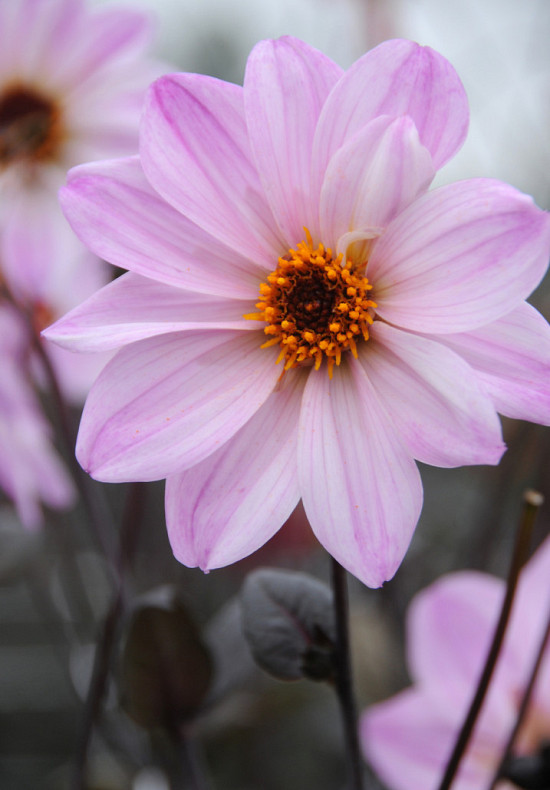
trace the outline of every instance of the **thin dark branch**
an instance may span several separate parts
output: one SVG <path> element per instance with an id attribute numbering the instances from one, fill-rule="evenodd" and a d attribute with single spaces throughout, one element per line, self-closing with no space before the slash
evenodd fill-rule
<path id="1" fill-rule="evenodd" d="M 114 551 L 110 537 L 114 532 L 112 525 L 112 517 L 101 493 L 97 490 L 92 491 L 92 483 L 87 475 L 81 468 L 77 461 L 74 453 L 76 436 L 71 424 L 63 395 L 60 388 L 57 376 L 41 339 L 34 331 L 32 321 L 28 319 L 29 326 L 31 330 L 35 349 L 43 369 L 54 404 L 54 417 L 58 424 L 59 434 L 63 442 L 66 453 L 66 462 L 83 504 L 94 536 L 98 542 L 103 553 L 109 560 L 113 561 Z"/>
<path id="2" fill-rule="evenodd" d="M 120 619 L 124 609 L 125 573 L 135 547 L 138 527 L 141 519 L 145 489 L 143 483 L 132 483 L 128 492 L 125 511 L 121 525 L 117 563 L 117 585 L 100 633 L 97 645 L 92 674 L 85 707 L 82 728 L 76 752 L 71 790 L 85 790 L 85 774 L 89 747 L 95 725 L 99 715 L 107 687 L 114 645 Z"/>
<path id="3" fill-rule="evenodd" d="M 530 673 L 528 681 L 523 694 L 514 725 L 510 733 L 504 749 L 500 764 L 489 786 L 488 790 L 494 790 L 502 774 L 502 770 L 509 759 L 519 731 L 527 713 L 529 705 L 538 675 L 546 649 L 550 641 L 550 617 L 549 617 Z"/>
<path id="4" fill-rule="evenodd" d="M 449 790 L 458 770 L 461 761 L 466 750 L 487 692 L 505 635 L 520 572 L 528 557 L 532 531 L 537 512 L 542 504 L 542 495 L 533 491 L 527 491 L 524 496 L 524 507 L 517 534 L 510 568 L 507 581 L 506 591 L 497 625 L 485 664 L 473 699 L 459 734 L 441 782 L 438 790 Z"/>
<path id="5" fill-rule="evenodd" d="M 180 785 L 191 790 L 212 790 L 212 782 L 207 773 L 203 757 L 198 748 L 198 744 L 186 730 L 176 724 L 170 732 L 173 745 L 178 758 L 179 770 L 176 774 L 173 790 L 178 790 Z M 181 776 L 181 782 L 178 783 L 178 776 Z"/>
<path id="6" fill-rule="evenodd" d="M 56 373 L 34 320 L 31 306 L 19 301 L 5 283 L 0 283 L 0 295 L 7 299 L 26 324 L 29 333 L 30 351 L 34 349 L 44 374 L 48 390 L 53 402 L 53 419 L 64 447 L 66 456 L 66 462 L 85 509 L 92 532 L 106 558 L 114 563 L 114 550 L 110 537 L 114 532 L 113 521 L 101 490 L 92 491 L 90 479 L 79 466 L 74 453 L 76 434 L 72 427 L 65 399 L 62 393 Z"/>
<path id="7" fill-rule="evenodd" d="M 363 767 L 359 745 L 356 708 L 353 689 L 348 621 L 348 599 L 346 570 L 332 557 L 332 582 L 336 623 L 335 670 L 335 686 L 341 710 L 348 760 L 349 771 L 353 790 L 363 790 Z"/>

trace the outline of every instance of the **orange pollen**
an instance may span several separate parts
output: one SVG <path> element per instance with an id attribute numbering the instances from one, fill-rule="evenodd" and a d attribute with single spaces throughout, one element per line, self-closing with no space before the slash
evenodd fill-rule
<path id="1" fill-rule="evenodd" d="M 0 92 L 0 169 L 15 162 L 41 162 L 54 159 L 58 153 L 64 137 L 62 114 L 57 103 L 38 92 L 35 88 L 18 84 L 14 84 Z"/>
<path id="2" fill-rule="evenodd" d="M 349 351 L 357 358 L 357 342 L 369 339 L 369 327 L 373 321 L 376 304 L 369 296 L 372 286 L 365 277 L 350 260 L 343 261 L 343 254 L 333 257 L 332 250 L 320 243 L 315 249 L 309 231 L 305 228 L 306 239 L 278 259 L 278 266 L 260 286 L 260 300 L 256 305 L 258 312 L 247 314 L 244 318 L 265 321 L 264 333 L 269 337 L 261 348 L 279 345 L 280 351 L 276 362 L 284 361 L 284 370 L 312 363 L 318 370 L 325 358 L 331 379 L 334 365 L 340 365 L 343 353 Z"/>

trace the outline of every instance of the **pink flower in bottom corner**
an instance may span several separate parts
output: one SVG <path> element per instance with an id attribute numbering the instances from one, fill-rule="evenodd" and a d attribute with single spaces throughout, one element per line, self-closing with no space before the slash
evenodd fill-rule
<path id="1" fill-rule="evenodd" d="M 36 529 L 43 521 L 41 506 L 43 504 L 55 509 L 64 509 L 73 503 L 75 492 L 69 476 L 52 443 L 52 430 L 43 413 L 28 376 L 29 351 L 28 332 L 21 318 L 11 306 L 0 302 L 0 354 L 1 364 L 0 387 L 0 488 L 14 504 L 22 524 L 29 529 Z"/>
<path id="2" fill-rule="evenodd" d="M 390 790 L 437 790 L 480 676 L 499 614 L 505 588 L 503 580 L 482 573 L 463 571 L 444 576 L 414 598 L 407 615 L 407 652 L 409 669 L 414 685 L 387 701 L 374 705 L 364 713 L 361 724 L 361 734 L 365 756 Z M 543 636 L 550 610 L 550 541 L 549 537 L 522 571 L 510 622 L 490 688 L 467 751 L 452 786 L 454 790 L 481 790 L 488 787 L 499 766 L 505 744 L 515 722 L 518 708 Z M 518 733 L 514 753 L 520 755 L 536 754 L 541 746 L 550 741 L 550 649 L 545 652 L 527 715 Z M 497 784 L 499 790 L 512 786 L 504 781 Z"/>
<path id="3" fill-rule="evenodd" d="M 63 209 L 77 234 L 97 254 L 129 271 L 52 327 L 46 336 L 72 349 L 95 350 L 122 347 L 103 371 L 87 399 L 77 445 L 78 461 L 96 480 L 114 481 L 166 479 L 166 517 L 173 552 L 181 562 L 207 570 L 233 563 L 257 549 L 275 533 L 301 498 L 316 537 L 341 564 L 371 587 L 392 577 L 407 549 L 422 506 L 422 486 L 415 459 L 442 467 L 498 462 L 504 449 L 497 412 L 550 424 L 550 327 L 524 300 L 545 275 L 550 247 L 550 219 L 528 197 L 495 180 L 469 180 L 427 191 L 435 173 L 458 149 L 467 133 L 468 113 L 464 89 L 450 64 L 433 50 L 400 40 L 385 42 L 344 71 L 305 43 L 288 37 L 260 42 L 249 56 L 243 87 L 198 74 L 171 74 L 151 87 L 142 118 L 140 157 L 75 167 L 62 194 Z"/>

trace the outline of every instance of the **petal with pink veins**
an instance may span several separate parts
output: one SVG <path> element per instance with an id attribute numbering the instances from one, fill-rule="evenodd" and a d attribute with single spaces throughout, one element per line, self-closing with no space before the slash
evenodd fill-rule
<path id="1" fill-rule="evenodd" d="M 242 255 L 272 269 L 276 265 L 277 257 L 285 252 L 288 247 L 276 229 L 276 224 L 265 197 L 252 157 L 244 116 L 243 92 L 241 87 L 206 76 L 195 74 L 172 74 L 157 80 L 150 89 L 146 98 L 142 122 L 140 151 L 144 170 L 153 187 L 174 207 L 217 239 Z"/>
<path id="2" fill-rule="evenodd" d="M 113 349 L 152 336 L 193 329 L 257 329 L 263 327 L 258 322 L 242 318 L 251 308 L 250 302 L 206 295 L 172 287 L 128 272 L 93 295 L 43 332 L 45 337 L 70 350 L 92 352 Z"/>
<path id="3" fill-rule="evenodd" d="M 105 75 L 97 72 L 113 66 L 113 61 L 119 61 L 139 55 L 148 45 L 152 37 L 152 22 L 145 14 L 128 9 L 104 8 L 99 9 L 83 18 L 82 28 L 78 37 L 78 43 L 71 41 L 72 51 L 68 52 L 65 59 L 54 61 L 48 71 L 55 81 L 64 85 L 66 89 L 82 89 L 88 80 L 92 79 L 91 88 L 96 80 L 102 80 L 105 88 Z"/>
<path id="4" fill-rule="evenodd" d="M 239 560 L 261 547 L 280 527 L 291 513 L 299 499 L 296 453 L 298 418 L 306 373 L 293 371 L 286 374 L 283 388 L 270 395 L 264 404 L 238 432 L 221 448 L 191 469 L 168 478 L 166 486 L 166 515 L 169 538 L 176 558 L 189 567 L 198 566 L 207 571 Z"/>
<path id="5" fill-rule="evenodd" d="M 328 552 L 350 572 L 369 586 L 378 587 L 394 575 L 409 545 L 422 505 L 422 486 L 416 465 L 394 430 L 363 367 L 348 355 L 330 381 L 325 367 L 310 374 L 305 388 L 299 432 L 298 461 L 300 487 L 305 509 L 313 530 Z"/>
<path id="6" fill-rule="evenodd" d="M 496 321 L 471 332 L 442 336 L 440 340 L 458 353 L 475 369 L 499 412 L 507 417 L 526 420 L 550 426 L 550 325 L 536 309 L 527 303 L 522 303 L 511 312 Z"/>
<path id="7" fill-rule="evenodd" d="M 81 34 L 82 23 L 85 13 L 83 0 L 20 0 L 16 2 L 0 2 L 0 29 L 2 33 L 2 46 L 0 50 L 0 79 L 12 81 L 15 73 L 19 79 L 36 79 L 36 75 L 51 75 L 57 59 L 63 64 L 75 48 L 75 41 Z"/>
<path id="8" fill-rule="evenodd" d="M 409 117 L 404 116 L 395 120 L 387 115 L 374 120 L 344 144 L 330 160 L 321 191 L 320 211 L 321 237 L 327 244 L 352 231 L 375 227 L 383 227 L 427 189 L 435 173 L 429 152 L 419 141 L 417 130 Z"/>
<path id="9" fill-rule="evenodd" d="M 417 128 L 421 142 L 430 152 L 435 168 L 439 168 L 453 156 L 462 144 L 466 136 L 469 116 L 467 98 L 460 79 L 448 61 L 429 47 L 422 47 L 412 41 L 392 40 L 383 43 L 367 53 L 348 70 L 334 88 L 326 101 L 319 120 L 313 147 L 313 170 L 322 176 L 331 158 L 341 146 L 368 123 L 380 115 L 388 115 L 396 118 L 403 115 L 411 116 Z"/>
<path id="10" fill-rule="evenodd" d="M 367 267 L 368 280 L 374 285 L 373 296 L 378 305 L 377 313 L 388 322 L 414 331 L 445 334 L 476 329 L 505 315 L 521 303 L 539 283 L 547 269 L 550 244 L 550 216 L 536 207 L 531 198 L 500 182 L 487 179 L 472 179 L 441 187 L 422 196 L 400 214 L 377 241 Z"/>
<path id="11" fill-rule="evenodd" d="M 441 467 L 449 467 L 467 464 L 497 464 L 505 449 L 502 439 L 500 422 L 493 403 L 480 384 L 474 370 L 459 356 L 438 342 L 406 332 L 379 321 L 375 321 L 368 344 L 362 345 L 359 359 L 370 379 L 394 426 L 413 457 L 422 462 Z"/>
<path id="12" fill-rule="evenodd" d="M 105 368 L 92 388 L 84 409 L 77 441 L 76 454 L 81 465 L 95 478 L 104 482 L 145 481 L 160 479 L 187 469 L 203 460 L 230 439 L 257 411 L 273 390 L 280 373 L 273 353 L 259 349 L 262 333 L 227 330 L 212 330 L 205 332 L 177 333 L 159 336 L 136 342 L 122 349 Z"/>
<path id="13" fill-rule="evenodd" d="M 267 199 L 284 237 L 292 247 L 304 237 L 304 225 L 315 235 L 318 229 L 318 202 L 311 188 L 311 154 L 313 138 L 320 111 L 329 92 L 342 74 L 342 69 L 319 51 L 299 40 L 288 35 L 275 40 L 262 41 L 253 50 L 248 58 L 244 83 L 244 95 L 247 124 L 252 148 Z"/>
<path id="14" fill-rule="evenodd" d="M 64 287 L 64 275 L 70 272 L 76 258 L 82 255 L 83 249 L 62 213 L 52 191 L 56 176 L 53 168 L 33 184 L 32 189 L 22 186 L 11 193 L 9 201 L 5 200 L 2 210 L 2 232 L 0 242 L 0 258 L 2 262 L 2 273 L 15 295 L 20 299 L 47 303 L 55 302 L 60 287 Z"/>
<path id="15" fill-rule="evenodd" d="M 75 233 L 98 255 L 113 264 L 170 285 L 220 296 L 257 299 L 259 284 L 267 270 L 248 260 L 219 242 L 183 216 L 162 199 L 150 186 L 144 175 L 137 157 L 83 165 L 70 171 L 67 187 L 61 190 L 60 197 L 63 209 Z"/>

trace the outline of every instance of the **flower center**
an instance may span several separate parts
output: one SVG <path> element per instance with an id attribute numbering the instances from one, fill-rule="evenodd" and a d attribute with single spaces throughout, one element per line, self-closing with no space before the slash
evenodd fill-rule
<path id="1" fill-rule="evenodd" d="M 334 365 L 340 365 L 343 352 L 350 351 L 357 358 L 357 340 L 368 340 L 376 303 L 368 297 L 372 287 L 350 260 L 343 261 L 343 254 L 333 257 L 331 249 L 319 244 L 315 249 L 309 231 L 305 229 L 307 240 L 299 243 L 296 250 L 290 249 L 287 254 L 279 258 L 277 267 L 260 286 L 260 301 L 256 306 L 260 312 L 244 315 L 249 319 L 265 321 L 264 333 L 270 337 L 261 348 L 279 345 L 281 350 L 276 362 L 284 361 L 284 371 L 303 364 L 313 364 L 317 370 L 326 357 L 329 376 L 331 379 Z"/>
<path id="2" fill-rule="evenodd" d="M 55 103 L 41 95 L 36 90 L 20 86 L 13 86 L 0 95 L 0 166 L 5 166 L 20 160 L 41 161 L 52 158 L 57 152 L 62 136 L 62 130 L 59 110 Z"/>

